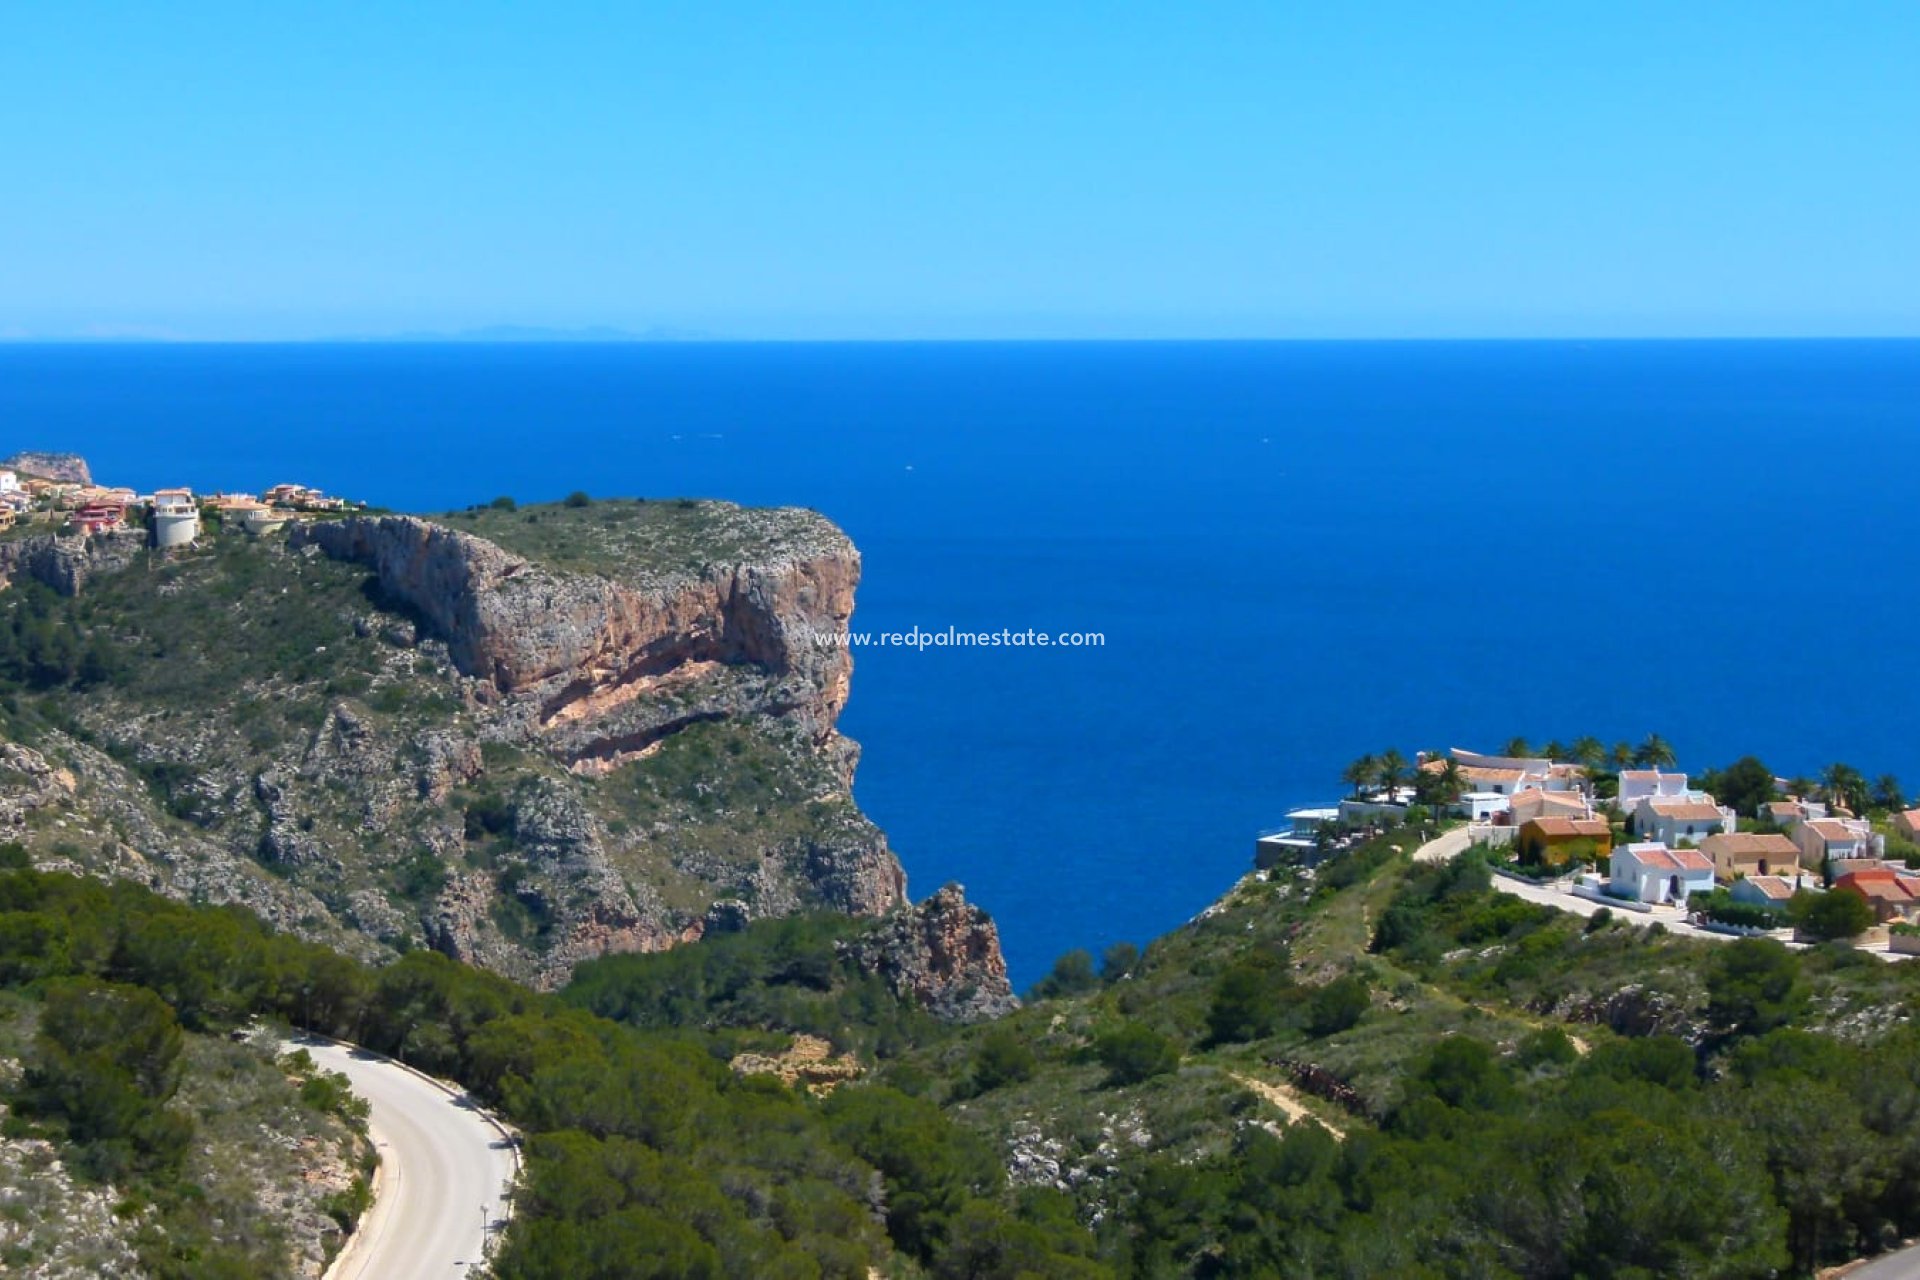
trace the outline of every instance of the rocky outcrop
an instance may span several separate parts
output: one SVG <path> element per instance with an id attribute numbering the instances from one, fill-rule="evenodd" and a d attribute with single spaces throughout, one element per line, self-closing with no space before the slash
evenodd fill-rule
<path id="1" fill-rule="evenodd" d="M 731 715 L 770 715 L 792 720 L 825 747 L 848 694 L 851 661 L 845 648 L 818 644 L 812 637 L 843 627 L 851 613 L 860 564 L 850 541 L 822 519 L 804 540 L 765 562 L 706 566 L 698 573 L 636 574 L 633 580 L 552 570 L 479 538 L 414 516 L 359 517 L 298 527 L 292 541 L 372 568 L 385 595 L 415 612 L 448 646 L 454 663 L 490 698 L 534 728 L 569 765 L 583 772 L 604 771 L 690 724 Z"/>
<path id="2" fill-rule="evenodd" d="M 539 987 L 563 985 L 578 962 L 607 953 L 661 950 L 761 920 L 821 909 L 880 919 L 891 942 L 872 951 L 903 989 L 957 1017 L 989 1013 L 1010 996 L 991 925 L 961 902 L 909 910 L 903 868 L 850 793 L 858 747 L 836 731 L 852 668 L 847 649 L 816 639 L 848 621 L 860 562 L 847 538 L 817 513 L 704 503 L 606 503 L 591 509 L 525 511 L 479 523 L 515 549 L 417 517 L 352 517 L 300 527 L 284 542 L 228 539 L 92 583 L 94 607 L 68 619 L 125 658 L 113 677 L 64 703 L 79 732 L 48 734 L 39 757 L 0 755 L 0 831 L 18 831 L 38 863 L 134 878 L 172 895 L 248 905 L 283 928 L 368 951 L 424 945 Z M 121 540 L 44 539 L 0 544 L 13 568 L 78 588 Z"/>
<path id="3" fill-rule="evenodd" d="M 849 944 L 853 959 L 863 967 L 882 975 L 900 997 L 914 999 L 945 1020 L 966 1022 L 986 1020 L 1012 1011 L 1020 1005 L 1012 991 L 994 923 L 985 911 L 966 902 L 963 887 L 951 883 L 923 902 L 890 916 L 873 934 Z"/>
<path id="4" fill-rule="evenodd" d="M 126 568 L 147 544 L 147 535 L 141 530 L 125 529 L 97 535 L 54 533 L 39 534 L 0 543 L 0 577 L 10 581 L 24 575 L 38 581 L 64 596 L 76 596 L 93 576 Z"/>
<path id="5" fill-rule="evenodd" d="M 89 485 L 93 483 L 89 466 L 84 458 L 75 454 L 39 451 L 22 451 L 14 454 L 4 462 L 0 462 L 0 468 L 10 469 L 22 474 L 62 483 Z"/>

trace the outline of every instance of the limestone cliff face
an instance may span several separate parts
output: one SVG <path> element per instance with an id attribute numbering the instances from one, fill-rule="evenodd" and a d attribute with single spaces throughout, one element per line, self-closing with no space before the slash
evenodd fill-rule
<path id="1" fill-rule="evenodd" d="M 562 981 L 575 962 L 611 951 L 656 950 L 699 938 L 713 918 L 766 918 L 822 907 L 858 915 L 882 916 L 908 905 L 905 875 L 881 832 L 853 805 L 849 789 L 858 748 L 835 730 L 849 690 L 851 660 L 845 648 L 815 643 L 814 636 L 843 628 L 851 614 L 860 561 L 849 539 L 819 517 L 794 522 L 803 536 L 783 538 L 777 555 L 627 579 L 555 570 L 468 533 L 410 516 L 357 517 L 298 529 L 291 543 L 371 568 L 384 598 L 413 612 L 461 673 L 484 739 L 535 748 L 582 780 L 570 786 L 550 779 L 519 787 L 514 803 L 515 901 L 548 925 L 541 954 L 531 968 L 515 959 L 525 949 L 491 927 L 496 899 L 484 877 L 455 875 L 425 923 L 429 943 L 456 956 L 545 983 Z M 774 841 L 686 841 L 685 823 L 643 834 L 605 822 L 593 786 L 622 765 L 646 758 L 696 726 L 753 724 L 822 781 L 787 802 L 807 816 L 802 830 Z M 677 910 L 655 884 L 621 869 L 665 849 L 672 873 L 712 887 L 706 901 Z M 297 849 L 301 838 L 282 820 L 273 829 Z M 768 820 L 764 813 L 733 824 L 750 829 Z M 366 761 L 365 749 L 342 754 Z"/>
<path id="2" fill-rule="evenodd" d="M 22 576 L 33 578 L 64 596 L 77 596 L 88 580 L 98 574 L 124 569 L 147 543 L 147 535 L 142 530 L 121 530 L 106 534 L 92 535 L 57 533 L 38 534 L 0 543 L 0 578 L 10 582 Z"/>
<path id="3" fill-rule="evenodd" d="M 87 594 L 65 617 L 122 658 L 106 683 L 48 694 L 63 711 L 34 742 L 40 755 L 0 756 L 0 835 L 17 831 L 38 861 L 132 877 L 179 896 L 244 903 L 287 928 L 366 952 L 425 945 L 540 987 L 564 984 L 577 962 L 610 952 L 662 950 L 755 920 L 823 909 L 878 919 L 869 959 L 898 987 L 950 1017 L 988 1016 L 1011 1001 L 993 925 L 952 891 L 912 908 L 900 862 L 850 792 L 859 748 L 836 731 L 852 671 L 847 650 L 815 639 L 847 623 L 859 574 L 859 557 L 840 530 L 813 512 L 629 501 L 467 516 L 487 537 L 414 516 L 355 517 L 298 528 L 285 540 L 213 537 L 190 553 L 141 559 L 137 540 L 28 539 L 0 546 L 0 572 L 29 573 Z"/>
<path id="4" fill-rule="evenodd" d="M 846 649 L 812 643 L 813 634 L 836 631 L 850 618 L 859 571 L 858 553 L 837 530 L 768 562 L 710 566 L 696 576 L 678 576 L 636 587 L 604 576 L 552 571 L 483 539 L 414 517 L 387 516 L 313 525 L 295 530 L 295 546 L 310 542 L 335 557 L 369 565 L 386 593 L 417 611 L 444 640 L 461 672 L 479 681 L 479 693 L 526 721 L 578 772 L 604 771 L 687 724 L 733 714 L 773 715 L 791 720 L 821 747 L 828 747 L 848 693 L 851 664 Z"/>
<path id="5" fill-rule="evenodd" d="M 84 458 L 76 454 L 39 451 L 23 451 L 14 454 L 4 462 L 0 466 L 24 474 L 58 482 L 89 485 L 93 482 L 89 466 Z"/>

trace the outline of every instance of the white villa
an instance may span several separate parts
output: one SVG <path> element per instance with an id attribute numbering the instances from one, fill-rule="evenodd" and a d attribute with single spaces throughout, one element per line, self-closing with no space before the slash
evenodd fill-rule
<path id="1" fill-rule="evenodd" d="M 1688 775 L 1683 772 L 1666 772 L 1656 769 L 1642 770 L 1624 770 L 1618 774 L 1619 788 L 1616 802 L 1623 811 L 1632 812 L 1641 799 L 1676 800 L 1712 799 L 1705 792 L 1690 788 Z"/>
<path id="2" fill-rule="evenodd" d="M 1639 842 L 1622 846 L 1611 854 L 1609 893 L 1613 896 L 1654 904 L 1668 903 L 1683 904 L 1689 895 L 1712 891 L 1715 882 L 1713 862 L 1705 855 L 1690 849 L 1671 849 L 1659 842 Z"/>
<path id="3" fill-rule="evenodd" d="M 1710 795 L 1695 793 L 1699 798 L 1669 799 L 1643 796 L 1632 810 L 1634 834 L 1644 840 L 1656 841 L 1671 847 L 1684 842 L 1694 845 L 1711 835 L 1734 832 L 1738 821 L 1732 809 L 1718 805 Z"/>

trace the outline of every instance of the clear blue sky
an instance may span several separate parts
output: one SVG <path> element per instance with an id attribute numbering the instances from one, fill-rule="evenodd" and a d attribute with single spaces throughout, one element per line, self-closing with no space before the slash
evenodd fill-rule
<path id="1" fill-rule="evenodd" d="M 733 337 L 1179 337 L 1920 334 L 1920 3 L 1768 3 L 1062 3 L 327 4 L 41 4 L 0 2 L 0 336 L 126 333 L 231 338 L 307 337 L 496 325 L 666 327 Z"/>

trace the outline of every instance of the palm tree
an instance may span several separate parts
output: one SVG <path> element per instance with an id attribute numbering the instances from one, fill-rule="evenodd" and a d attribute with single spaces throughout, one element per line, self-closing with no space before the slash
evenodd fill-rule
<path id="1" fill-rule="evenodd" d="M 1803 800 L 1810 796 L 1816 789 L 1818 784 L 1814 780 L 1803 775 L 1798 775 L 1786 781 L 1785 786 L 1786 793 L 1796 800 Z"/>
<path id="2" fill-rule="evenodd" d="M 1458 802 L 1466 792 L 1468 784 L 1459 762 L 1448 756 L 1438 774 L 1441 794 L 1445 803 L 1450 805 Z"/>
<path id="3" fill-rule="evenodd" d="M 1407 759 L 1396 749 L 1390 748 L 1376 759 L 1376 770 L 1389 802 L 1393 801 L 1395 791 L 1407 767 Z"/>
<path id="4" fill-rule="evenodd" d="M 1633 762 L 1643 767 L 1658 769 L 1672 768 L 1677 758 L 1670 744 L 1657 733 L 1651 733 L 1632 751 Z"/>
<path id="5" fill-rule="evenodd" d="M 1352 787 L 1354 796 L 1361 797 L 1378 772 L 1378 763 L 1374 755 L 1368 754 L 1356 759 L 1347 766 L 1342 775 L 1342 780 Z"/>
<path id="6" fill-rule="evenodd" d="M 1590 735 L 1583 735 L 1575 740 L 1570 749 L 1571 758 L 1590 770 L 1598 770 L 1606 762 L 1606 750 L 1598 739 Z"/>
<path id="7" fill-rule="evenodd" d="M 1624 741 L 1619 741 L 1612 745 L 1609 754 L 1609 760 L 1616 771 L 1623 770 L 1633 763 L 1635 754 L 1634 749 L 1630 744 Z"/>
<path id="8" fill-rule="evenodd" d="M 1872 802 L 1874 806 L 1892 812 L 1904 811 L 1907 806 L 1903 791 L 1896 777 L 1890 774 L 1884 774 L 1874 781 L 1872 792 Z"/>
<path id="9" fill-rule="evenodd" d="M 1823 786 L 1829 800 L 1856 813 L 1863 809 L 1867 790 L 1865 777 L 1860 771 L 1847 764 L 1836 762 L 1823 771 L 1822 780 Z"/>
<path id="10" fill-rule="evenodd" d="M 1532 756 L 1530 745 L 1524 737 L 1516 736 L 1507 741 L 1502 754 L 1508 757 L 1517 758 L 1526 758 Z"/>
<path id="11" fill-rule="evenodd" d="M 1559 761 L 1567 759 L 1569 755 L 1568 748 L 1557 739 L 1552 739 L 1541 748 L 1541 754 L 1551 761 Z"/>

